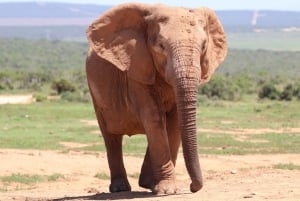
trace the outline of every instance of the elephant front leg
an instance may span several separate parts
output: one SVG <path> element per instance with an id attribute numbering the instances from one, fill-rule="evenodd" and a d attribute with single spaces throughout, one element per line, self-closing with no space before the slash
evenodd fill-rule
<path id="1" fill-rule="evenodd" d="M 159 113 L 155 114 L 151 113 L 153 115 L 147 114 L 148 119 L 144 122 L 145 130 L 147 134 L 148 147 L 143 166 L 142 171 L 140 178 L 140 184 L 147 188 L 151 188 L 154 194 L 173 194 L 177 192 L 177 188 L 175 180 L 175 173 L 169 146 L 167 131 L 166 127 L 165 118 L 161 115 Z M 149 174 L 150 178 L 147 177 Z"/>
<path id="2" fill-rule="evenodd" d="M 150 156 L 149 147 L 147 147 L 147 150 L 144 159 L 143 164 L 141 169 L 141 173 L 139 177 L 139 186 L 148 189 L 152 190 L 156 182 L 154 178 Z"/>
<path id="3" fill-rule="evenodd" d="M 128 181 L 126 171 L 124 167 L 124 165 L 122 153 L 122 135 L 118 135 L 106 133 L 103 133 L 103 135 L 107 151 L 107 156 L 110 170 L 111 182 L 110 186 L 109 187 L 110 192 L 114 193 L 115 192 L 127 191 L 131 191 L 131 187 Z"/>
<path id="4" fill-rule="evenodd" d="M 178 121 L 177 110 L 176 105 L 173 110 L 167 114 L 166 119 L 168 138 L 168 142 L 170 150 L 171 158 L 174 166 L 175 166 L 179 147 L 180 145 L 181 138 L 180 137 L 180 133 L 178 125 Z M 141 173 L 139 179 L 139 185 L 144 188 L 149 189 L 153 189 L 156 183 L 153 173 L 151 161 L 149 147 L 147 147 L 147 149 L 143 163 L 141 170 Z"/>
<path id="5" fill-rule="evenodd" d="M 174 166 L 176 165 L 176 162 L 179 148 L 181 140 L 178 118 L 177 108 L 175 105 L 174 107 L 167 115 L 167 130 L 169 143 L 171 155 Z"/>
<path id="6" fill-rule="evenodd" d="M 159 95 L 152 86 L 148 85 L 142 85 L 134 81 L 129 80 L 129 86 L 136 89 L 130 92 L 132 92 L 133 105 L 137 105 L 136 110 L 140 119 L 147 137 L 148 145 L 148 149 L 145 158 L 145 162 L 142 169 L 142 173 L 140 179 L 140 185 L 142 181 L 144 181 L 145 187 L 148 188 L 150 187 L 154 194 L 173 194 L 177 192 L 177 188 L 175 180 L 175 174 L 174 167 L 171 156 L 169 145 L 166 124 L 166 118 L 164 106 L 159 98 Z M 153 183 L 146 180 L 147 172 L 150 172 L 149 175 L 153 175 Z M 152 173 L 149 169 L 149 164 L 151 164 Z"/>

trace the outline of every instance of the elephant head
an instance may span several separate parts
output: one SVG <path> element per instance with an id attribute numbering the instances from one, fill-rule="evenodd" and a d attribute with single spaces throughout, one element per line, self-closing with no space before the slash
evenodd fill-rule
<path id="1" fill-rule="evenodd" d="M 196 111 L 197 89 L 198 85 L 209 81 L 216 68 L 224 59 L 227 53 L 227 47 L 225 34 L 222 26 L 215 13 L 208 8 L 190 9 L 170 7 L 162 5 L 124 4 L 110 10 L 96 20 L 87 30 L 87 36 L 90 44 L 94 51 L 102 58 L 111 63 L 122 71 L 126 71 L 128 77 L 144 84 L 150 85 L 155 83 L 156 76 L 161 76 L 174 90 L 178 112 L 180 125 L 183 150 L 186 166 L 192 181 L 190 188 L 193 193 L 202 188 L 202 179 L 198 155 L 196 125 Z"/>

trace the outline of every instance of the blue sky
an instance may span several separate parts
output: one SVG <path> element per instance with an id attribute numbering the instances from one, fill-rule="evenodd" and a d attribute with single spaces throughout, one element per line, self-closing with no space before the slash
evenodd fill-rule
<path id="1" fill-rule="evenodd" d="M 251 10 L 255 9 L 259 10 L 261 9 L 276 10 L 287 10 L 300 11 L 300 0 L 222 0 L 165 0 L 131 0 L 135 2 L 154 3 L 162 3 L 175 6 L 194 7 L 206 6 L 216 10 L 240 9 L 251 9 Z M 84 3 L 90 3 L 108 5 L 116 5 L 121 3 L 128 2 L 124 0 L 54 0 L 50 0 L 46 1 L 42 0 L 38 0 L 37 2 L 60 2 L 79 3 L 83 4 Z M 20 2 L 31 1 L 29 0 L 0 0 L 0 3 L 5 2 Z M 30 0 L 33 1 L 35 0 Z"/>

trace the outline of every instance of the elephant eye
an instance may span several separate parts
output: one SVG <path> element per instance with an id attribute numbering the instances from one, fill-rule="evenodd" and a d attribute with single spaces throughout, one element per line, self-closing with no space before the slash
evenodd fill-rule
<path id="1" fill-rule="evenodd" d="M 165 50 L 165 46 L 161 43 L 159 43 L 158 46 L 163 50 Z"/>
<path id="2" fill-rule="evenodd" d="M 205 53 L 207 46 L 207 42 L 205 40 L 202 45 L 202 49 L 201 47 L 203 53 L 204 51 Z"/>

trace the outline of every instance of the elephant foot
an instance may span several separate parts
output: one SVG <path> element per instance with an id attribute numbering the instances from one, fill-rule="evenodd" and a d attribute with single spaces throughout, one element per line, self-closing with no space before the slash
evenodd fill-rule
<path id="1" fill-rule="evenodd" d="M 121 179 L 116 179 L 112 181 L 109 187 L 110 192 L 112 193 L 124 191 L 131 191 L 131 187 L 127 179 L 125 178 L 126 179 L 122 178 L 119 178 Z"/>
<path id="2" fill-rule="evenodd" d="M 150 191 L 153 187 L 155 182 L 154 181 L 153 175 L 152 174 L 150 175 L 145 174 L 142 172 L 139 178 L 139 186 L 143 188 L 150 189 Z"/>
<path id="3" fill-rule="evenodd" d="M 141 173 L 139 177 L 139 186 L 150 190 L 154 187 L 155 183 L 156 183 L 155 180 L 152 169 L 151 165 L 150 154 L 149 156 L 149 151 L 147 148 L 147 152 L 142 166 Z"/>
<path id="4" fill-rule="evenodd" d="M 171 179 L 173 180 L 164 180 L 160 181 L 157 185 L 156 184 L 152 190 L 153 193 L 157 195 L 161 195 L 166 194 L 170 195 L 171 194 L 175 194 L 177 193 L 179 189 L 177 188 L 175 180 Z"/>

